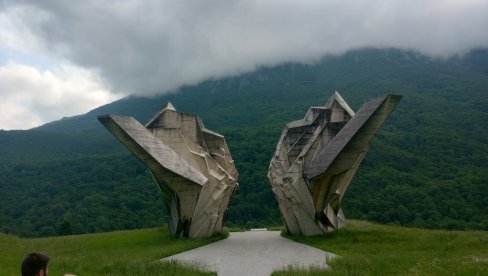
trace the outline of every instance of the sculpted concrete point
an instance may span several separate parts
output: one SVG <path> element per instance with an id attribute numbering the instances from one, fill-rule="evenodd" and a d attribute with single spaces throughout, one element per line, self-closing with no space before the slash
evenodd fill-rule
<path id="1" fill-rule="evenodd" d="M 303 119 L 288 123 L 284 129 L 269 167 L 268 177 L 279 204 L 280 209 L 287 231 L 292 234 L 313 235 L 328 233 L 343 226 L 346 222 L 341 207 L 344 195 L 353 177 L 370 146 L 373 137 L 399 102 L 402 96 L 389 94 L 368 101 L 355 113 L 347 104 L 338 92 L 335 92 L 323 107 L 311 107 Z"/>
<path id="2" fill-rule="evenodd" d="M 170 215 L 169 228 L 173 235 L 195 238 L 200 237 L 207 237 L 222 231 L 223 223 L 223 218 L 231 197 L 234 193 L 237 187 L 238 174 L 226 143 L 224 137 L 205 128 L 200 118 L 194 115 L 177 112 L 171 103 L 167 103 L 144 127 L 132 117 L 112 115 L 99 116 L 98 120 L 123 144 L 137 157 L 148 166 L 155 180 L 163 193 L 164 201 Z"/>

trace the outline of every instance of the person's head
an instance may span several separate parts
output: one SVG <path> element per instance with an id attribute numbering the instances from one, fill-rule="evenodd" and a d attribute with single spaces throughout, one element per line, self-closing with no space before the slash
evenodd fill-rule
<path id="1" fill-rule="evenodd" d="M 29 253 L 23 260 L 21 266 L 21 270 L 22 276 L 46 276 L 48 271 L 47 265 L 48 267 L 49 258 L 48 256 L 42 253 Z"/>

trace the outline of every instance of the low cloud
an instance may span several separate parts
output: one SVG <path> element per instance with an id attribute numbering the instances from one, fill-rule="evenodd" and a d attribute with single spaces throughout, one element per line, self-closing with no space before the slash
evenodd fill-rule
<path id="1" fill-rule="evenodd" d="M 392 47 L 415 49 L 427 54 L 445 56 L 457 53 L 463 53 L 473 47 L 488 45 L 488 15 L 488 1 L 480 0 L 408 0 L 366 0 L 362 1 L 324 0 L 317 1 L 273 0 L 250 1 L 246 0 L 174 1 L 107 1 L 89 0 L 77 5 L 69 1 L 5 1 L 7 8 L 16 8 L 16 14 L 31 31 L 50 54 L 63 57 L 86 68 L 97 68 L 105 79 L 115 88 L 137 94 L 149 94 L 162 93 L 185 84 L 195 84 L 205 79 L 237 74 L 264 65 L 272 65 L 287 61 L 310 62 L 326 54 L 339 54 L 350 49 L 367 46 Z"/>
<path id="2" fill-rule="evenodd" d="M 363 47 L 394 47 L 416 50 L 428 55 L 446 57 L 453 54 L 462 54 L 474 47 L 488 47 L 488 15 L 488 0 L 363 0 L 355 1 L 333 0 L 211 0 L 207 1 L 133 0 L 106 1 L 88 0 L 78 3 L 60 0 L 0 0 L 0 49 L 6 53 L 14 49 L 14 53 L 3 59 L 14 59 L 19 52 L 28 60 L 20 62 L 38 68 L 51 65 L 39 65 L 40 61 L 67 61 L 98 75 L 111 90 L 140 95 L 151 95 L 165 93 L 185 85 L 196 84 L 207 79 L 235 75 L 253 70 L 261 66 L 270 66 L 286 62 L 312 62 L 327 54 L 340 54 L 351 49 Z"/>

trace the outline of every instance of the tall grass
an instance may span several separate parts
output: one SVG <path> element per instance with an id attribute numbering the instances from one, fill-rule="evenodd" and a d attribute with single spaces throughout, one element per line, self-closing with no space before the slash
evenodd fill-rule
<path id="1" fill-rule="evenodd" d="M 346 227 L 329 235 L 309 237 L 284 235 L 293 240 L 335 253 L 343 257 L 328 261 L 331 271 L 316 268 L 307 270 L 291 267 L 276 272 L 272 275 L 410 275 L 488 275 L 488 232 L 470 232 L 417 229 L 380 225 L 359 221 L 350 221 Z M 51 259 L 49 267 L 50 275 L 61 275 L 68 273 L 79 275 L 215 275 L 215 273 L 206 271 L 198 265 L 181 264 L 174 261 L 159 261 L 159 259 L 222 239 L 225 234 L 205 239 L 185 239 L 172 237 L 165 229 L 144 229 L 142 230 L 120 231 L 107 233 L 32 239 L 23 239 L 10 235 L 0 234 L 0 275 L 19 275 L 21 259 L 29 252 L 38 251 L 47 253 Z"/>
<path id="2" fill-rule="evenodd" d="M 488 275 L 488 232 L 472 232 L 418 229 L 381 225 L 360 221 L 349 221 L 346 227 L 334 232 L 329 235 L 308 237 L 283 235 L 293 240 L 343 256 L 328 262 L 332 269 L 328 270 L 320 269 L 302 270 L 291 267 L 276 272 L 272 275 L 410 275 Z"/>
<path id="3" fill-rule="evenodd" d="M 11 235 L 0 234 L 0 275 L 19 275 L 22 258 L 28 253 L 34 251 L 47 253 L 50 257 L 49 268 L 49 275 L 61 275 L 68 273 L 80 275 L 215 275 L 215 273 L 202 271 L 198 265 L 183 265 L 173 261 L 160 262 L 159 259 L 225 238 L 225 234 L 205 239 L 192 239 L 174 238 L 165 230 L 159 229 L 148 229 L 70 236 L 29 239 L 22 239 Z"/>

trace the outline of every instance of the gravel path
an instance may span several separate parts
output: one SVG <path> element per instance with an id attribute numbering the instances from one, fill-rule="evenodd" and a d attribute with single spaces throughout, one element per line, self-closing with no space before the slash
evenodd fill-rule
<path id="1" fill-rule="evenodd" d="M 247 232 L 231 232 L 228 238 L 205 246 L 188 251 L 165 258 L 162 260 L 178 260 L 183 262 L 198 263 L 202 265 L 209 270 L 217 272 L 219 276 L 233 275 L 237 276 L 242 275 L 269 275 L 275 270 L 285 267 L 289 265 L 327 267 L 326 259 L 337 257 L 336 255 L 281 237 L 279 231 L 249 231 Z"/>

